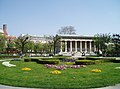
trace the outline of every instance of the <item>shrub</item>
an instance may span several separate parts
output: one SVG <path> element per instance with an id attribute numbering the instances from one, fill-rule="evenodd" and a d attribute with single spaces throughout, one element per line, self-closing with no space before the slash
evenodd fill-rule
<path id="1" fill-rule="evenodd" d="M 95 61 L 91 60 L 76 60 L 75 64 L 78 65 L 86 65 L 95 64 Z"/>
<path id="2" fill-rule="evenodd" d="M 120 58 L 115 58 L 117 59 L 113 60 L 114 63 L 120 63 Z"/>
<path id="3" fill-rule="evenodd" d="M 33 58 L 35 57 L 32 58 L 28 57 L 23 59 L 25 60 L 23 61 L 28 62 L 38 62 L 40 58 Z"/>
<path id="4" fill-rule="evenodd" d="M 43 60 L 59 60 L 59 58 L 53 57 L 48 57 L 50 58 L 46 57 L 48 58 L 40 58 Z"/>
<path id="5" fill-rule="evenodd" d="M 87 58 L 83 57 L 79 57 L 81 58 L 78 58 L 78 60 L 85 60 Z"/>
<path id="6" fill-rule="evenodd" d="M 19 58 L 21 56 L 15 55 L 17 56 L 9 55 L 0 55 L 0 58 Z"/>
<path id="7" fill-rule="evenodd" d="M 115 62 L 116 60 L 116 58 L 111 58 L 108 57 L 101 59 L 105 62 Z"/>
<path id="8" fill-rule="evenodd" d="M 30 62 L 32 60 L 29 58 L 24 58 L 24 62 Z"/>
<path id="9" fill-rule="evenodd" d="M 87 60 L 101 60 L 103 58 L 99 57 L 86 57 Z"/>
<path id="10" fill-rule="evenodd" d="M 31 61 L 34 62 L 38 62 L 39 60 L 39 58 L 33 58 L 35 57 L 31 58 Z"/>
<path id="11" fill-rule="evenodd" d="M 39 60 L 39 62 L 37 63 L 44 64 L 59 64 L 60 61 L 58 60 Z"/>

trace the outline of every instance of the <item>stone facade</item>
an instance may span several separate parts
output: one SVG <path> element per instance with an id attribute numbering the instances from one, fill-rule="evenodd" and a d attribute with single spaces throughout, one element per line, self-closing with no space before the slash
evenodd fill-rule
<path id="1" fill-rule="evenodd" d="M 60 39 L 60 45 L 61 43 L 60 52 L 80 52 L 83 53 L 81 52 L 89 53 L 97 51 L 96 50 L 96 48 L 94 44 L 93 37 L 94 36 L 86 36 L 72 35 L 59 35 Z"/>

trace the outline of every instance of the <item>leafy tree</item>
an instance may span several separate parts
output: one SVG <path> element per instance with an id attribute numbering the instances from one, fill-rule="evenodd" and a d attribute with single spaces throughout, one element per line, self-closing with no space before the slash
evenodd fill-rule
<path id="1" fill-rule="evenodd" d="M 60 42 L 59 44 L 60 40 L 60 38 L 57 34 L 56 36 L 49 36 L 48 35 L 47 40 L 50 40 L 48 41 L 49 45 L 50 53 L 53 48 L 53 53 L 54 55 L 59 51 L 60 47 Z"/>
<path id="2" fill-rule="evenodd" d="M 16 42 L 16 46 L 19 50 L 20 48 L 20 50 L 23 54 L 25 50 L 24 51 L 25 46 L 28 42 L 30 40 L 28 35 L 22 35 L 22 34 L 16 39 L 15 44 Z"/>
<path id="3" fill-rule="evenodd" d="M 107 46 L 106 44 L 110 43 L 111 39 L 111 35 L 109 34 L 96 34 L 93 39 L 96 46 L 98 55 L 100 54 L 99 51 L 102 51 L 103 55 L 106 54 L 106 50 Z"/>
<path id="4" fill-rule="evenodd" d="M 40 52 L 42 53 L 43 48 L 42 43 L 38 42 L 40 43 L 35 43 L 34 45 L 34 49 L 35 53 Z"/>
<path id="5" fill-rule="evenodd" d="M 71 35 L 72 34 L 76 34 L 76 32 L 74 31 L 76 31 L 74 27 L 72 26 L 64 26 L 66 27 L 61 27 L 58 31 L 57 33 L 60 34 L 67 34 Z"/>
<path id="6" fill-rule="evenodd" d="M 4 36 L 0 34 L 0 51 L 4 51 L 5 49 L 6 40 Z"/>
<path id="7" fill-rule="evenodd" d="M 43 52 L 46 53 L 50 53 L 50 47 L 49 49 L 50 45 L 51 44 L 45 43 L 43 45 Z"/>
<path id="8" fill-rule="evenodd" d="M 120 35 L 118 34 L 113 34 L 112 41 L 114 44 L 114 56 L 120 56 Z"/>
<path id="9" fill-rule="evenodd" d="M 114 44 L 110 43 L 111 44 L 107 44 L 106 52 L 106 56 L 114 56 Z"/>
<path id="10" fill-rule="evenodd" d="M 25 50 L 28 51 L 28 49 L 31 53 L 34 49 L 34 42 L 32 41 L 28 41 L 28 42 L 25 46 Z"/>
<path id="11" fill-rule="evenodd" d="M 7 45 L 6 50 L 8 54 L 11 52 L 13 52 L 13 49 L 15 52 L 15 41 L 10 39 L 8 40 L 7 41 Z"/>

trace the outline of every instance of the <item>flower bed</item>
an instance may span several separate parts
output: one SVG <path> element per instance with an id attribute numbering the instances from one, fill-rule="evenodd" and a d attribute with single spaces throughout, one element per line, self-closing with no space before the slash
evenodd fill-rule
<path id="1" fill-rule="evenodd" d="M 45 64 L 45 67 L 50 68 L 54 68 L 58 70 L 63 70 L 68 68 L 72 68 L 77 69 L 77 68 L 86 67 L 85 65 L 55 65 L 49 64 Z"/>
<path id="2" fill-rule="evenodd" d="M 25 67 L 25 68 L 20 69 L 23 70 L 28 71 L 32 69 L 30 68 Z"/>
<path id="3" fill-rule="evenodd" d="M 102 71 L 99 69 L 95 69 L 91 70 L 91 72 L 100 73 Z"/>
<path id="4" fill-rule="evenodd" d="M 53 70 L 55 71 L 50 71 L 51 74 L 61 74 L 61 72 L 57 70 Z"/>

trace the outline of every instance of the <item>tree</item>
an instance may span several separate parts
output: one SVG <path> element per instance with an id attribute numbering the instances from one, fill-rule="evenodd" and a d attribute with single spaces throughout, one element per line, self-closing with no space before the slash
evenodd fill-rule
<path id="1" fill-rule="evenodd" d="M 6 50 L 8 54 L 11 53 L 15 52 L 16 51 L 15 48 L 15 41 L 10 39 L 7 40 L 7 45 Z"/>
<path id="2" fill-rule="evenodd" d="M 109 34 L 96 34 L 93 39 L 96 46 L 98 55 L 100 54 L 100 51 L 102 51 L 103 55 L 106 54 L 106 50 L 107 46 L 106 44 L 110 43 L 111 39 L 111 35 Z"/>
<path id="3" fill-rule="evenodd" d="M 72 26 L 64 26 L 66 27 L 61 27 L 58 31 L 57 33 L 60 34 L 67 34 L 71 35 L 72 34 L 76 34 L 76 32 L 74 31 L 76 31 L 74 27 Z"/>
<path id="4" fill-rule="evenodd" d="M 25 50 L 28 51 L 28 49 L 30 53 L 31 52 L 34 50 L 34 42 L 32 41 L 28 41 L 28 42 L 25 46 Z"/>
<path id="5" fill-rule="evenodd" d="M 4 36 L 0 34 L 0 51 L 4 51 L 5 49 L 5 43 L 6 45 L 5 37 Z"/>
<path id="6" fill-rule="evenodd" d="M 42 43 L 39 42 L 39 43 L 34 44 L 34 49 L 35 53 L 40 52 L 42 53 L 43 48 Z"/>
<path id="7" fill-rule="evenodd" d="M 50 41 L 48 41 L 49 43 L 50 49 L 50 53 L 53 47 L 53 54 L 55 55 L 58 51 L 60 47 L 59 48 L 60 44 L 59 41 L 60 43 L 60 38 L 57 34 L 56 36 L 49 36 L 45 38 Z"/>
<path id="8" fill-rule="evenodd" d="M 16 44 L 16 46 L 19 50 L 20 48 L 20 50 L 23 54 L 25 50 L 24 51 L 25 46 L 28 42 L 30 40 L 28 35 L 23 35 L 21 34 L 17 39 L 15 42 Z"/>
<path id="9" fill-rule="evenodd" d="M 50 44 L 48 43 L 44 43 L 43 46 L 43 52 L 46 53 L 50 53 Z"/>
<path id="10" fill-rule="evenodd" d="M 120 56 L 120 35 L 118 34 L 113 34 L 112 41 L 114 44 L 114 56 Z"/>

